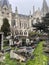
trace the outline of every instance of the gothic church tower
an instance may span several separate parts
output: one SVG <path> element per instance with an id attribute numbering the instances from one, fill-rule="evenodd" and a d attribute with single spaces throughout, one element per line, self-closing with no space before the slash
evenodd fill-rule
<path id="1" fill-rule="evenodd" d="M 3 19 L 7 19 L 8 20 L 10 25 L 11 25 L 12 15 L 12 10 L 11 6 L 8 1 L 9 0 L 1 0 L 0 3 L 0 30 L 1 28 L 1 27 L 4 21 L 3 20 Z"/>
<path id="2" fill-rule="evenodd" d="M 49 8 L 47 4 L 46 0 L 43 0 L 42 12 L 42 15 L 45 16 L 45 14 L 49 12 Z"/>

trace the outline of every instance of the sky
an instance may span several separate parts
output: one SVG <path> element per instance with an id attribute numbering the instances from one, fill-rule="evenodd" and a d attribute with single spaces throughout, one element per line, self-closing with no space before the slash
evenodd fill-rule
<path id="1" fill-rule="evenodd" d="M 31 10 L 32 14 L 33 12 L 33 6 L 35 6 L 35 10 L 37 10 L 39 7 L 41 10 L 42 6 L 43 0 L 9 0 L 9 2 L 12 6 L 13 13 L 15 11 L 16 5 L 18 9 L 18 13 L 23 14 L 28 14 L 29 15 Z M 49 7 L 49 0 L 46 0 L 46 1 Z"/>

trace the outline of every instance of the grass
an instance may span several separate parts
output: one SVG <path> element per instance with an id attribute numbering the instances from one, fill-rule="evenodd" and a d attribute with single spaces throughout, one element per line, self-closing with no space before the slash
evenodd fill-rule
<path id="1" fill-rule="evenodd" d="M 5 59 L 4 63 L 1 64 L 4 65 L 24 65 L 26 64 L 22 62 L 22 63 L 19 62 L 15 59 L 10 59 L 10 54 L 8 53 L 5 54 L 6 59 Z"/>
<path id="2" fill-rule="evenodd" d="M 7 52 L 5 56 L 6 56 L 5 62 L 4 60 L 5 65 L 17 65 L 17 61 L 14 59 L 15 60 L 10 59 L 10 54 L 8 53 Z"/>
<path id="3" fill-rule="evenodd" d="M 34 52 L 35 57 L 34 58 L 33 60 L 29 60 L 27 63 L 27 65 L 47 65 L 48 57 L 44 55 L 43 50 L 43 43 L 45 42 L 40 42 Z"/>

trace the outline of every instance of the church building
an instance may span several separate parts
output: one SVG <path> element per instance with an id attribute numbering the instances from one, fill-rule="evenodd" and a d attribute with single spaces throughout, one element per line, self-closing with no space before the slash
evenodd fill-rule
<path id="1" fill-rule="evenodd" d="M 33 28 L 32 24 L 34 24 L 39 21 L 41 22 L 42 21 L 41 18 L 47 14 L 45 13 L 48 13 L 49 12 L 49 8 L 47 4 L 46 0 L 43 0 L 43 3 L 41 11 L 38 7 L 38 10 L 35 11 L 34 5 L 33 8 L 33 14 L 27 15 L 19 14 L 17 6 L 15 9 L 15 13 L 13 13 L 11 4 L 10 4 L 8 0 L 0 0 L 0 28 L 1 30 L 1 26 L 2 26 L 5 19 L 7 19 L 9 21 L 11 32 L 14 32 L 15 35 L 24 36 L 28 36 L 28 34 L 31 30 L 32 32 L 34 28 Z"/>

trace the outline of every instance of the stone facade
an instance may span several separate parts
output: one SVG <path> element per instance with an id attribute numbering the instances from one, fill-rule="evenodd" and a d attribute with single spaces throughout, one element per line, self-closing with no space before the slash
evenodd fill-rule
<path id="1" fill-rule="evenodd" d="M 43 0 L 43 5 L 41 10 L 40 11 L 39 7 L 37 11 L 34 10 L 34 6 L 33 9 L 33 14 L 29 15 L 27 15 L 19 14 L 18 11 L 17 6 L 14 14 L 12 11 L 12 8 L 8 1 L 9 0 L 1 0 L 0 3 L 0 30 L 1 28 L 1 27 L 4 21 L 2 20 L 6 18 L 9 22 L 11 28 L 11 32 L 12 32 L 17 35 L 22 36 L 28 36 L 28 32 L 33 30 L 33 28 L 32 24 L 36 24 L 35 23 L 40 21 L 41 23 L 41 21 L 42 16 L 46 16 L 44 15 L 49 12 L 49 6 L 48 8 L 47 4 L 45 0 Z"/>

